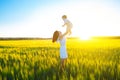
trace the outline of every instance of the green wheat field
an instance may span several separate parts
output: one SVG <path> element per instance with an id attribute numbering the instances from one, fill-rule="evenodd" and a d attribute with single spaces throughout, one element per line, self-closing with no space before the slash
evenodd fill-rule
<path id="1" fill-rule="evenodd" d="M 65 66 L 66 66 L 63 72 L 62 73 L 59 69 L 60 62 L 59 51 L 60 46 L 59 43 L 52 43 L 52 40 L 50 39 L 48 40 L 0 40 L 0 80 L 120 80 L 120 39 L 97 39 L 89 40 L 71 39 L 67 39 L 67 43 L 66 43 L 68 55 L 68 58 Z"/>

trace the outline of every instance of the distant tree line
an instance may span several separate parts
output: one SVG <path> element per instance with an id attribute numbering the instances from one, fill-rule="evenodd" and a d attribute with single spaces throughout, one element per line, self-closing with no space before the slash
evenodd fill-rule
<path id="1" fill-rule="evenodd" d="M 6 38 L 0 37 L 0 40 L 48 40 L 52 38 L 25 38 L 27 37 L 23 38 L 25 37 L 21 38 Z M 120 39 L 120 36 L 93 36 L 92 39 Z M 67 37 L 70 39 L 78 39 L 78 37 Z"/>

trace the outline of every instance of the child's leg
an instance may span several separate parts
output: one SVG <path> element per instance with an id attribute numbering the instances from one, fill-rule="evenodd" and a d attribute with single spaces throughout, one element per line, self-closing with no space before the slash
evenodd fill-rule
<path id="1" fill-rule="evenodd" d="M 69 32 L 71 35 L 72 33 L 71 28 Z"/>
<path id="2" fill-rule="evenodd" d="M 70 35 L 72 32 L 70 27 L 67 27 L 66 32 Z"/>

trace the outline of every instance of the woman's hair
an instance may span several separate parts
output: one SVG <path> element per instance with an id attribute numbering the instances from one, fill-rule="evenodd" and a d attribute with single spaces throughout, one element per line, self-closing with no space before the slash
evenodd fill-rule
<path id="1" fill-rule="evenodd" d="M 61 17 L 66 19 L 67 17 L 68 16 L 64 15 Z"/>
<path id="2" fill-rule="evenodd" d="M 59 35 L 59 31 L 55 31 L 53 34 L 52 42 L 55 43 L 53 42 L 57 41 Z"/>

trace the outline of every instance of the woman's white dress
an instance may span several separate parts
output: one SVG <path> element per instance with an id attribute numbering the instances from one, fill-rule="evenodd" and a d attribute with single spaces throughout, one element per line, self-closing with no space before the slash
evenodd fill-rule
<path id="1" fill-rule="evenodd" d="M 64 36 L 60 41 L 59 39 L 60 45 L 60 58 L 64 59 L 68 57 L 66 49 L 66 38 Z"/>

